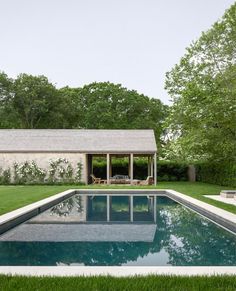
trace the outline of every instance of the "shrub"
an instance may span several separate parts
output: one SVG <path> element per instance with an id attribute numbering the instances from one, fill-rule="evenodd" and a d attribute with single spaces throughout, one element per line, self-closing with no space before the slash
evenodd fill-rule
<path id="1" fill-rule="evenodd" d="M 25 161 L 21 163 L 13 163 L 13 174 L 11 177 L 11 168 L 4 170 L 0 167 L 0 184 L 52 184 L 81 183 L 82 167 L 82 163 L 78 161 L 76 169 L 74 169 L 69 161 L 63 158 L 58 159 L 50 161 L 49 168 L 48 170 L 40 168 L 35 161 Z"/>
<path id="2" fill-rule="evenodd" d="M 19 184 L 38 184 L 43 183 L 46 175 L 46 171 L 43 169 L 38 167 L 35 161 L 26 161 L 21 164 L 15 163 L 14 164 L 14 183 Z"/>
<path id="3" fill-rule="evenodd" d="M 199 163 L 195 165 L 197 174 L 197 180 L 203 182 L 222 185 L 223 186 L 229 186 L 236 187 L 236 166 L 234 163 L 225 161 L 225 162 L 218 163 L 220 162 L 211 162 Z"/>
<path id="4" fill-rule="evenodd" d="M 49 183 L 73 183 L 74 181 L 74 170 L 71 164 L 67 159 L 63 158 L 59 158 L 55 160 L 50 160 L 50 165 L 48 179 Z"/>
<path id="5" fill-rule="evenodd" d="M 0 169 L 0 184 L 10 184 L 11 180 L 11 172 L 9 168 L 4 170 L 1 167 Z"/>

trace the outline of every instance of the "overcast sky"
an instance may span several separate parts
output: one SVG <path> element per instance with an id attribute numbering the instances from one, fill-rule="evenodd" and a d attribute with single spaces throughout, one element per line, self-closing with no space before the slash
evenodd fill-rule
<path id="1" fill-rule="evenodd" d="M 192 41 L 200 36 L 201 32 L 209 28 L 235 1 L 228 0 L 94 0 L 0 0 L 0 70 L 5 72 L 12 78 L 23 72 L 35 75 L 44 74 L 58 87 L 67 86 L 78 87 L 96 81 L 108 81 L 121 84 L 130 89 L 134 89 L 151 97 L 160 98 L 164 103 L 168 103 L 169 98 L 164 89 L 165 72 L 171 69 L 184 53 L 185 49 Z"/>

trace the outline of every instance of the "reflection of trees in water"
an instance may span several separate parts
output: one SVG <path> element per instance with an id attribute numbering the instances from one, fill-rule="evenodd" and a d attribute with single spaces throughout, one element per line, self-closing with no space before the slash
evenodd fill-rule
<path id="1" fill-rule="evenodd" d="M 74 195 L 74 196 L 68 199 L 61 202 L 55 206 L 51 208 L 50 213 L 50 215 L 55 216 L 60 216 L 58 217 L 67 216 L 72 212 L 70 211 L 75 210 L 79 213 L 83 212 L 82 197 L 79 195 Z"/>
<path id="2" fill-rule="evenodd" d="M 208 220 L 199 216 L 198 214 L 189 210 L 178 204 L 173 207 L 165 205 L 159 207 L 159 220 L 158 227 L 159 231 L 163 229 L 170 238 L 166 237 L 165 241 L 162 245 L 169 255 L 169 263 L 172 265 L 236 265 L 236 236 L 228 232 L 217 226 Z"/>
<path id="3" fill-rule="evenodd" d="M 169 202 L 168 198 L 164 199 L 158 198 L 157 217 L 157 230 L 156 232 L 154 242 L 92 242 L 42 243 L 0 242 L 0 265 L 14 265 L 16 260 L 19 265 L 54 265 L 58 263 L 70 264 L 73 263 L 83 263 L 86 265 L 121 265 L 131 261 L 136 261 L 138 257 L 144 257 L 148 254 L 153 253 L 157 253 L 164 249 L 169 255 L 169 264 L 174 265 L 236 265 L 236 238 L 231 234 L 218 227 L 205 219 L 201 219 L 198 215 L 176 203 Z M 157 260 L 156 265 L 159 265 Z"/>
<path id="4" fill-rule="evenodd" d="M 140 242 L 136 243 L 130 242 L 99 242 L 95 243 L 91 242 L 76 242 L 78 243 L 70 242 L 65 243 L 33 242 L 35 243 L 11 242 L 0 242 L 0 248 L 1 252 L 0 257 L 0 265 L 14 265 L 16 257 L 12 256 L 14 253 L 17 257 L 17 265 L 23 265 L 27 264 L 32 265 L 54 265 L 60 262 L 65 264 L 78 263 L 83 263 L 86 265 L 120 265 L 125 263 L 128 261 L 135 261 L 140 256 L 142 257 L 148 254 L 151 243 L 146 243 Z M 157 246 L 155 251 L 158 251 Z"/>

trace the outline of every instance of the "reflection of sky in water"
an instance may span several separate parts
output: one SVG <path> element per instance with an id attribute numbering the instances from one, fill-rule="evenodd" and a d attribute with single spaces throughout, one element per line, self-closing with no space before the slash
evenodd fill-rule
<path id="1" fill-rule="evenodd" d="M 169 260 L 169 256 L 167 252 L 163 249 L 159 252 L 155 253 L 149 253 L 143 257 L 139 256 L 136 260 L 137 261 L 129 261 L 126 263 L 122 265 L 126 266 L 153 266 L 157 265 L 157 261 L 158 263 L 158 265 L 170 265 L 168 264 Z"/>
<path id="2" fill-rule="evenodd" d="M 209 266 L 213 265 L 224 266 L 236 266 L 236 236 L 220 227 L 208 220 L 166 197 L 157 197 L 157 229 L 155 235 L 154 240 L 150 242 L 130 242 L 126 241 L 120 242 L 64 242 L 60 243 L 52 242 L 0 242 L 0 265 L 92 265 L 96 266 L 103 265 L 128 265 L 132 266 L 139 265 L 154 266 L 162 265 L 185 266 Z M 97 204 L 92 206 L 96 213 L 105 207 L 98 208 L 98 204 L 104 202 L 97 200 Z M 126 209 L 122 203 L 121 204 L 121 209 Z M 117 209 L 119 203 L 113 207 Z M 143 206 L 138 206 L 139 211 Z M 144 223 L 143 228 L 147 227 Z M 71 209 L 72 216 L 73 218 L 73 212 Z M 75 208 L 77 204 L 73 204 Z"/>

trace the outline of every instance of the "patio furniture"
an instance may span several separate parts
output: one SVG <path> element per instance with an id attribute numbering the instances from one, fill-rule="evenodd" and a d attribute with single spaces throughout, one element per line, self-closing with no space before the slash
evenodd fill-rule
<path id="1" fill-rule="evenodd" d="M 148 176 L 146 180 L 143 180 L 139 181 L 138 185 L 146 186 L 151 185 L 153 185 L 154 181 L 152 176 Z"/>
<path id="2" fill-rule="evenodd" d="M 220 196 L 226 198 L 234 198 L 236 195 L 236 190 L 223 190 L 220 192 Z"/>
<path id="3" fill-rule="evenodd" d="M 93 174 L 89 175 L 92 177 L 93 183 L 94 184 L 106 184 L 107 182 L 107 180 L 95 177 L 95 175 Z"/>
<path id="4" fill-rule="evenodd" d="M 125 175 L 116 175 L 110 178 L 110 183 L 113 184 L 130 184 L 130 181 L 129 176 Z"/>
<path id="5" fill-rule="evenodd" d="M 131 184 L 134 185 L 139 185 L 140 181 L 141 180 L 135 179 L 133 179 Z"/>

